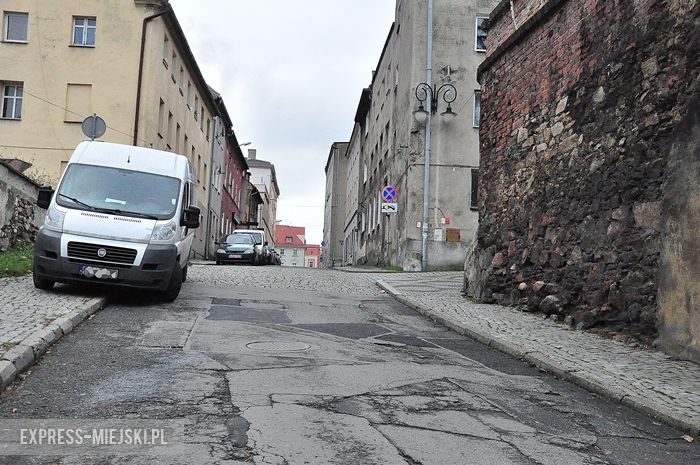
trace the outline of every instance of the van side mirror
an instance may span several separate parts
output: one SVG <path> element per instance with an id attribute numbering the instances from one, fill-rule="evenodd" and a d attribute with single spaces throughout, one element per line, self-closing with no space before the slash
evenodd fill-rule
<path id="1" fill-rule="evenodd" d="M 191 229 L 197 229 L 200 225 L 199 219 L 200 215 L 200 211 L 199 208 L 195 207 L 188 207 L 183 210 L 183 213 L 181 221 L 181 225 Z"/>
<path id="2" fill-rule="evenodd" d="M 40 187 L 39 190 L 37 200 L 37 206 L 43 209 L 47 209 L 51 202 L 53 196 L 55 192 L 49 185 L 44 187 Z"/>
<path id="3" fill-rule="evenodd" d="M 269 244 L 266 240 L 264 243 L 264 246 L 268 246 Z"/>

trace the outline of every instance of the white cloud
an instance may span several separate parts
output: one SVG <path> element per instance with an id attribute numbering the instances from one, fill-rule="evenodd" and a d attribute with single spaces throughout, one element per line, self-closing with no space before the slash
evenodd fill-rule
<path id="1" fill-rule="evenodd" d="M 349 139 L 360 93 L 369 83 L 394 16 L 394 0 L 260 0 L 254 1 L 232 0 L 170 0 L 208 84 L 223 95 L 239 141 L 252 141 L 251 148 L 258 149 L 258 158 L 275 163 L 281 194 L 277 216 L 286 224 L 305 226 L 309 243 L 321 243 L 322 236 L 325 183 L 324 167 L 332 143 Z"/>

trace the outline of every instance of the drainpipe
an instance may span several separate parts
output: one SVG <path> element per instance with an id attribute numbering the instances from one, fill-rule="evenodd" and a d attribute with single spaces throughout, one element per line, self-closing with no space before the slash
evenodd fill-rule
<path id="1" fill-rule="evenodd" d="M 132 145 L 137 146 L 138 144 L 139 118 L 141 99 L 141 94 L 143 75 L 143 69 L 145 52 L 147 24 L 154 19 L 159 17 L 171 11 L 172 7 L 166 2 L 164 8 L 160 11 L 143 19 L 140 55 L 138 77 L 136 97 L 134 131 L 133 141 Z"/>
<path id="2" fill-rule="evenodd" d="M 421 271 L 427 271 L 428 264 L 427 249 L 427 245 L 429 230 L 428 226 L 429 216 L 430 176 L 431 136 L 432 106 L 432 98 L 427 98 L 426 102 L 428 106 L 427 111 L 427 119 L 425 129 L 424 160 L 423 211 L 421 254 Z M 433 38 L 433 0 L 428 0 L 427 13 L 427 34 L 426 82 L 432 90 L 432 60 Z"/>
<path id="3" fill-rule="evenodd" d="M 205 233 L 205 248 L 204 255 L 207 260 L 210 256 L 209 251 L 211 230 L 211 226 L 213 214 L 211 210 L 212 196 L 213 187 L 212 186 L 213 177 L 215 173 L 214 167 L 215 163 L 215 155 L 217 142 L 220 138 L 219 137 L 220 117 L 214 117 L 214 134 L 216 135 L 211 136 L 212 144 L 210 167 L 208 187 L 207 210 L 208 212 Z M 218 105 L 219 100 L 215 101 Z"/>

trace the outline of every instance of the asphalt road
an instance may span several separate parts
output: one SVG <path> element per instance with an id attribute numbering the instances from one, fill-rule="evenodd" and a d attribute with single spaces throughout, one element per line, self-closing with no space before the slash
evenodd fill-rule
<path id="1" fill-rule="evenodd" d="M 449 332 L 378 292 L 335 293 L 330 283 L 323 291 L 208 285 L 195 278 L 195 282 L 186 283 L 180 298 L 171 305 L 148 301 L 143 294 L 115 293 L 113 303 L 54 346 L 27 376 L 0 395 L 0 422 L 50 418 L 66 422 L 122 420 L 182 423 L 182 436 L 173 436 L 172 449 L 161 456 L 123 455 L 119 450 L 64 448 L 63 456 L 0 456 L 0 464 L 180 463 L 185 464 L 411 464 L 542 464 L 700 464 L 700 447 L 683 439 L 681 433 L 630 409 L 608 401 L 468 339 Z M 250 268 L 252 273 L 265 273 L 265 268 Z M 144 452 L 135 447 L 128 454 Z"/>

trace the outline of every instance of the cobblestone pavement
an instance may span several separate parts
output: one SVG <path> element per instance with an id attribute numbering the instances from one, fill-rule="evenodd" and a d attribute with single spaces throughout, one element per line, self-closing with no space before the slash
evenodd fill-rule
<path id="1" fill-rule="evenodd" d="M 385 293 L 375 285 L 376 278 L 374 274 L 362 273 L 346 273 L 335 270 L 274 266 L 256 267 L 229 265 L 219 266 L 209 263 L 195 262 L 190 267 L 188 274 L 188 282 L 218 285 L 226 284 L 253 287 L 315 291 L 321 292 L 326 291 L 354 295 L 377 296 Z"/>
<path id="2" fill-rule="evenodd" d="M 442 323 L 492 346 L 523 358 L 587 388 L 649 413 L 697 435 L 700 428 L 700 366 L 691 362 L 674 360 L 661 352 L 643 349 L 586 332 L 571 330 L 562 324 L 543 319 L 542 316 L 521 312 L 513 308 L 473 303 L 460 294 L 463 276 L 459 271 L 449 273 L 397 274 L 367 275 L 388 285 L 386 289 L 401 300 Z"/>
<path id="3" fill-rule="evenodd" d="M 10 349 L 18 345 L 41 329 L 51 326 L 56 320 L 90 303 L 95 298 L 88 293 L 81 293 L 83 290 L 68 286 L 56 285 L 55 289 L 51 292 L 39 290 L 34 287 L 30 276 L 13 278 L 0 278 L 0 359 Z"/>

